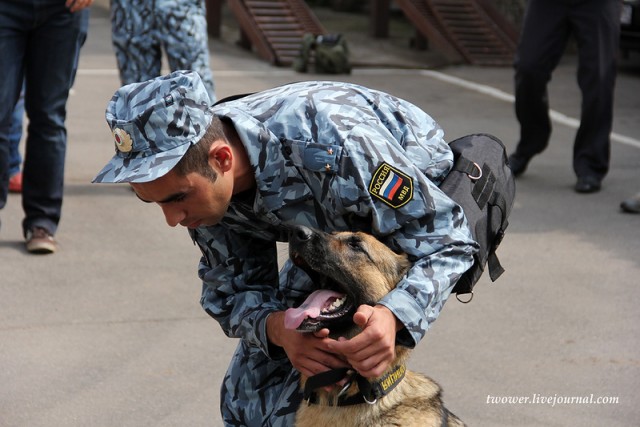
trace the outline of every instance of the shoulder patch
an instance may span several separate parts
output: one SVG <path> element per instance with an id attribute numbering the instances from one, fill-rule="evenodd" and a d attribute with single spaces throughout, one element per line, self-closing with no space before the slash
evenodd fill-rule
<path id="1" fill-rule="evenodd" d="M 369 185 L 369 193 L 382 201 L 386 204 L 396 209 L 408 203 L 413 198 L 413 182 L 411 178 L 385 162 L 383 162 L 375 171 Z"/>

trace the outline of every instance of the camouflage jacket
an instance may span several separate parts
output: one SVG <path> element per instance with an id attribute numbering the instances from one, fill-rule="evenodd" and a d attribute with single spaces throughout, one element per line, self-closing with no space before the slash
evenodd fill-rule
<path id="1" fill-rule="evenodd" d="M 419 342 L 440 311 L 458 277 L 470 267 L 476 247 L 461 209 L 437 187 L 452 166 L 453 156 L 437 123 L 417 106 L 387 94 L 352 84 L 329 82 L 304 82 L 283 86 L 215 106 L 213 113 L 233 123 L 254 167 L 257 186 L 255 193 L 236 195 L 221 223 L 212 227 L 202 227 L 190 233 L 203 252 L 198 274 L 203 281 L 202 306 L 217 321 L 228 336 L 241 338 L 241 347 L 253 357 L 288 363 L 282 351 L 269 345 L 266 334 L 266 318 L 270 313 L 298 305 L 313 290 L 308 278 L 289 262 L 278 273 L 276 241 L 287 241 L 286 225 L 301 224 L 328 231 L 356 229 L 372 233 L 394 249 L 409 254 L 412 266 L 405 279 L 380 302 L 391 310 L 406 328 L 398 333 L 398 343 L 412 347 Z M 247 373 L 246 358 L 237 354 L 225 379 L 226 387 L 255 387 L 271 373 L 254 369 Z M 274 385 L 272 390 L 263 390 L 258 398 L 271 404 L 284 391 Z M 254 377 L 249 383 L 238 380 L 243 374 Z"/>

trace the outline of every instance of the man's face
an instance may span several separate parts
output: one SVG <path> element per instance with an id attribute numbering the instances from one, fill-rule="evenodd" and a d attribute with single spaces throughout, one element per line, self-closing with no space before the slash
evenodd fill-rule
<path id="1" fill-rule="evenodd" d="M 215 182 L 208 179 L 197 173 L 190 173 L 185 176 L 180 176 L 173 171 L 171 171 L 165 175 L 153 181 L 146 183 L 131 183 L 130 185 L 141 200 L 148 203 L 157 203 L 163 211 L 167 224 L 172 227 L 179 225 L 190 228 L 195 228 L 201 225 L 215 225 L 221 220 L 228 208 L 231 199 L 233 187 L 230 174 L 219 174 Z"/>

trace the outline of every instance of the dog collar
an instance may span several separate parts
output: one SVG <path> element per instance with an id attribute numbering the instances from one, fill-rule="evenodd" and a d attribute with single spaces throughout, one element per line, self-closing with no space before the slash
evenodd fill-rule
<path id="1" fill-rule="evenodd" d="M 334 384 L 348 376 L 347 383 L 338 395 L 338 399 L 335 406 L 347 406 L 364 403 L 375 404 L 377 400 L 387 395 L 401 382 L 405 375 L 406 371 L 405 365 L 398 365 L 391 371 L 376 381 L 371 382 L 351 369 L 345 368 L 335 369 L 321 373 L 309 378 L 305 384 L 304 399 L 309 405 L 318 403 L 317 395 L 314 391 L 318 388 Z M 342 396 L 350 386 L 355 379 L 358 386 L 360 393 L 349 397 Z"/>

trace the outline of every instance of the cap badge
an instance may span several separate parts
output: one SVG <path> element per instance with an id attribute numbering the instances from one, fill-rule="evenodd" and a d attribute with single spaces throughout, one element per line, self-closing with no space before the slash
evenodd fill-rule
<path id="1" fill-rule="evenodd" d="M 131 151 L 133 146 L 132 138 L 126 131 L 120 128 L 113 129 L 113 134 L 116 146 L 116 147 L 120 152 L 127 153 Z"/>

